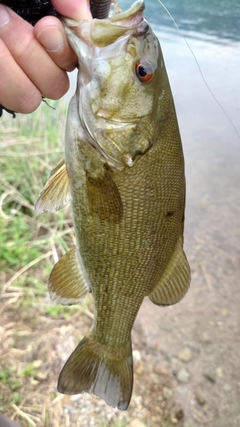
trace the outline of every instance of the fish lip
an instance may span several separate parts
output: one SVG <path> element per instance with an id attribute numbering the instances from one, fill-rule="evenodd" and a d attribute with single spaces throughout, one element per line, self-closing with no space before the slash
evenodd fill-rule
<path id="1" fill-rule="evenodd" d="M 138 0 L 127 10 L 113 15 L 105 19 L 96 19 L 75 21 L 66 17 L 61 17 L 61 20 L 65 28 L 70 44 L 71 44 L 71 38 L 77 37 L 79 42 L 84 43 L 84 42 L 96 48 L 109 46 L 114 43 L 117 39 L 132 34 L 140 35 L 145 33 L 148 30 L 149 26 L 143 15 L 145 5 L 143 0 Z M 109 40 L 108 36 L 110 31 L 111 35 Z M 103 44 L 101 39 L 104 39 Z"/>
<path id="2" fill-rule="evenodd" d="M 107 21 L 116 24 L 122 22 L 127 21 L 130 19 L 137 17 L 142 14 L 142 13 L 145 9 L 145 7 L 144 0 L 138 0 L 133 3 L 131 7 L 124 11 L 119 12 L 109 16 L 109 17 L 102 19 L 95 18 L 87 21 L 95 21 L 99 20 L 102 22 Z M 65 25 L 69 27 L 73 27 L 78 26 L 78 24 L 83 21 L 81 20 L 76 21 L 72 19 L 65 16 L 61 16 L 60 18 L 61 20 L 64 24 Z"/>

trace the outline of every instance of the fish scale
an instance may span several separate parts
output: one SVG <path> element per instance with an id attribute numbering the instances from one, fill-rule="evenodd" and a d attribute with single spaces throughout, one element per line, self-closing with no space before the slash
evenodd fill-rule
<path id="1" fill-rule="evenodd" d="M 93 217 L 86 195 L 87 193 L 83 186 L 81 190 L 72 196 L 79 209 L 76 214 L 76 218 L 83 218 L 81 230 L 76 223 L 77 236 L 85 250 L 82 256 L 84 264 L 88 266 L 88 271 L 90 283 L 98 283 L 97 287 L 93 289 L 93 293 L 96 317 L 94 323 L 94 332 L 101 342 L 104 334 L 104 343 L 111 346 L 113 338 L 116 339 L 116 335 L 112 329 L 116 319 L 119 324 L 119 331 L 117 337 L 120 342 L 125 342 L 132 328 L 133 322 L 144 297 L 160 279 L 159 267 L 163 270 L 171 255 L 171 247 L 175 246 L 176 241 L 173 241 L 171 228 L 178 227 L 180 231 L 174 235 L 176 239 L 181 231 L 181 219 L 182 211 L 179 207 L 179 202 L 182 198 L 181 192 L 176 191 L 176 183 L 181 181 L 178 176 L 174 177 L 172 186 L 176 195 L 176 204 L 180 218 L 172 217 L 165 221 L 165 212 L 161 213 L 164 217 L 159 222 L 159 199 L 158 194 L 146 198 L 145 184 L 149 182 L 148 175 L 154 164 L 153 159 L 159 156 L 159 150 L 163 161 L 157 163 L 151 176 L 151 182 L 158 193 L 162 196 L 170 197 L 171 192 L 167 184 L 169 180 L 163 165 L 169 164 L 162 154 L 161 146 L 156 146 L 137 162 L 134 168 L 118 173 L 114 177 L 123 205 L 123 218 L 119 224 L 111 224 L 107 221 L 101 221 L 96 213 Z M 127 299 L 130 288 L 134 295 L 134 303 L 135 309 L 131 316 L 127 315 L 122 323 L 124 306 L 133 307 L 133 301 Z M 136 239 L 142 247 L 140 253 L 136 249 Z M 110 297 L 106 291 L 106 286 L 111 286 L 111 291 Z M 149 222 L 149 210 L 155 213 Z M 110 305 L 109 298 L 118 294 L 118 299 L 112 299 Z M 108 264 L 109 274 L 105 274 L 105 264 Z M 158 279 L 151 280 L 158 272 Z M 92 218 L 86 224 L 85 217 Z M 103 307 L 108 307 L 108 312 L 103 311 Z M 144 255 L 147 244 L 149 251 Z M 175 175 L 179 175 L 180 171 L 176 170 Z M 160 181 L 160 183 L 155 184 L 154 180 Z M 99 234 L 105 238 L 98 238 Z M 162 173 L 164 178 L 161 183 Z M 124 298 L 119 298 L 122 293 Z M 115 254 L 111 248 L 115 248 Z M 161 266 L 158 265 L 161 258 Z"/>
<path id="2" fill-rule="evenodd" d="M 69 41 L 78 56 L 80 69 L 76 93 L 69 105 L 65 143 L 65 163 L 61 162 L 54 170 L 39 197 L 36 206 L 37 212 L 59 208 L 71 198 L 71 204 L 77 245 L 75 250 L 61 258 L 54 267 L 49 279 L 49 291 L 53 300 L 67 304 L 78 303 L 88 291 L 92 292 L 94 307 L 94 320 L 90 331 L 80 342 L 65 364 L 59 376 L 58 389 L 61 393 L 74 394 L 86 391 L 101 397 L 109 404 L 122 410 L 127 409 L 131 398 L 133 382 L 133 368 L 131 330 L 144 297 L 148 296 L 155 305 L 167 305 L 176 303 L 186 294 L 190 281 L 190 270 L 183 248 L 183 237 L 185 194 L 184 159 L 174 104 L 159 43 L 143 16 L 144 2 L 138 1 L 129 10 L 102 21 L 96 20 L 75 22 L 66 18 L 63 21 Z"/>

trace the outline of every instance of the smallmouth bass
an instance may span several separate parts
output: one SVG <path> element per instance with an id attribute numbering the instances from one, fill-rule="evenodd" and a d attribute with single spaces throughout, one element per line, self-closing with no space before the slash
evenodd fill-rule
<path id="1" fill-rule="evenodd" d="M 129 9 L 107 19 L 75 22 L 67 18 L 63 20 L 68 38 L 79 59 L 79 69 L 77 90 L 69 105 L 65 143 L 65 161 L 61 161 L 52 172 L 36 203 L 37 213 L 59 209 L 71 200 L 77 247 L 62 257 L 54 267 L 49 279 L 49 289 L 52 300 L 65 304 L 78 303 L 88 292 L 92 292 L 94 303 L 94 321 L 89 333 L 85 336 L 68 359 L 61 372 L 58 383 L 58 391 L 67 394 L 77 394 L 85 391 L 101 397 L 110 405 L 126 411 L 131 398 L 133 382 L 133 365 L 131 343 L 131 332 L 135 318 L 145 296 L 158 305 L 167 305 L 177 303 L 187 291 L 190 281 L 190 270 L 183 248 L 183 239 L 185 196 L 184 159 L 174 104 L 159 42 L 144 17 L 144 3 L 140 0 Z"/>

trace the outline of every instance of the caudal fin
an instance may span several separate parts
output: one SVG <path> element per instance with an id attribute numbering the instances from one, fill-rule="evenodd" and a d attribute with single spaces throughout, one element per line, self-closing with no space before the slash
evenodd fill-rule
<path id="1" fill-rule="evenodd" d="M 58 382 L 58 391 L 64 394 L 76 394 L 84 392 L 92 393 L 104 399 L 106 403 L 121 410 L 126 410 L 130 402 L 132 392 L 133 380 L 133 365 L 131 344 L 131 340 L 123 347 L 119 349 L 113 349 L 100 343 L 89 335 L 82 340 L 71 355 L 65 364 L 60 374 Z"/>

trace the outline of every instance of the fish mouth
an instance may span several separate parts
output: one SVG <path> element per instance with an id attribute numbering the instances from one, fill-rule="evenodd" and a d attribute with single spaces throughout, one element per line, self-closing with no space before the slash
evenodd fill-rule
<path id="1" fill-rule="evenodd" d="M 140 0 L 133 4 L 131 8 L 126 11 L 116 14 L 109 18 L 105 20 L 93 20 L 91 26 L 91 39 L 93 43 L 97 46 L 101 47 L 105 47 L 115 42 L 119 38 L 126 35 L 130 32 L 133 34 L 135 31 L 139 34 L 146 32 L 146 22 L 143 29 L 141 28 L 144 21 L 143 12 L 145 8 L 144 2 Z"/>
<path id="2" fill-rule="evenodd" d="M 137 26 L 142 19 L 142 14 L 145 9 L 145 5 L 143 0 L 136 0 L 130 8 L 125 11 L 120 12 L 108 17 L 105 19 L 98 19 L 94 18 L 91 22 L 95 22 L 98 26 L 102 27 L 102 23 L 104 28 L 106 26 L 109 26 L 111 23 L 117 26 L 124 26 L 130 28 Z M 61 19 L 65 27 L 73 28 L 74 27 L 79 27 L 79 23 L 83 21 L 76 21 L 66 17 L 62 17 Z"/>
<path id="3" fill-rule="evenodd" d="M 90 21 L 85 20 L 83 21 L 77 21 L 64 17 L 62 19 L 63 24 L 70 43 L 80 59 L 81 57 L 84 62 L 85 56 L 84 43 L 92 46 L 96 48 L 106 47 L 111 45 L 117 41 L 117 39 L 129 34 L 143 34 L 148 30 L 148 25 L 144 18 L 143 13 L 145 6 L 143 0 L 138 0 L 127 10 L 116 14 L 106 19 L 94 19 Z"/>

